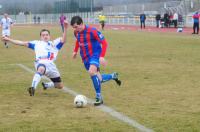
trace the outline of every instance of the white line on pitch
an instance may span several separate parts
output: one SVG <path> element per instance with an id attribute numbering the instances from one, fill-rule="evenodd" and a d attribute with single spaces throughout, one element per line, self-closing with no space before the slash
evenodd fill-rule
<path id="1" fill-rule="evenodd" d="M 132 119 L 129 117 L 105 105 L 100 105 L 102 106 L 97 106 L 96 108 L 100 109 L 100 110 L 109 114 L 113 117 L 125 123 L 126 123 L 142 132 L 153 132 L 153 130 L 148 128 L 147 128 L 141 124 L 136 121 L 137 120 Z M 67 87 L 64 87 L 63 90 L 66 93 L 68 93 L 74 96 L 78 95 L 78 93 Z M 31 73 L 34 73 L 34 71 L 26 66 L 22 64 L 15 64 L 18 66 L 27 71 Z M 94 100 L 89 98 L 88 99 L 87 97 L 88 101 L 89 104 L 93 104 Z M 48 78 L 44 76 L 43 78 L 47 80 L 49 80 Z"/>

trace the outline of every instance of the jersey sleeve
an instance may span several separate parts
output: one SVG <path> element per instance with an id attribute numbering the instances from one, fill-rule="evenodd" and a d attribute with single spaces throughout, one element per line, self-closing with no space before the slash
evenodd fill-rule
<path id="1" fill-rule="evenodd" d="M 13 20 L 11 18 L 10 20 L 10 24 L 13 24 Z"/>
<path id="2" fill-rule="evenodd" d="M 64 43 L 61 42 L 61 38 L 58 38 L 53 41 L 53 45 L 59 50 L 61 49 L 64 44 Z"/>
<path id="3" fill-rule="evenodd" d="M 94 37 L 98 42 L 102 44 L 102 51 L 100 57 L 104 57 L 106 53 L 107 48 L 107 44 L 108 45 L 106 40 L 105 39 L 105 38 L 102 33 L 98 31 L 95 29 L 91 32 L 93 33 Z"/>
<path id="4" fill-rule="evenodd" d="M 28 42 L 28 48 L 33 49 L 31 50 L 35 50 L 35 46 L 37 43 L 36 39 L 35 41 L 32 41 Z"/>
<path id="5" fill-rule="evenodd" d="M 98 31 L 94 28 L 92 31 L 94 38 L 101 43 L 104 39 L 105 41 L 105 38 L 102 33 Z"/>
<path id="6" fill-rule="evenodd" d="M 78 43 L 77 36 L 78 32 L 75 32 L 74 30 L 74 35 L 76 39 L 75 45 L 74 48 L 74 52 L 78 52 L 79 48 L 79 41 Z"/>
<path id="7" fill-rule="evenodd" d="M 79 49 L 79 46 L 78 41 L 77 39 L 74 47 L 74 52 L 76 52 L 77 53 Z"/>

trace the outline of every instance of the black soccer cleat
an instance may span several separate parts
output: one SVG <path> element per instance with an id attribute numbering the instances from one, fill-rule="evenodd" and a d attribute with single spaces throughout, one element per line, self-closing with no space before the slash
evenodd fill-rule
<path id="1" fill-rule="evenodd" d="M 6 48 L 8 48 L 8 45 L 6 41 L 5 43 L 4 43 Z"/>
<path id="2" fill-rule="evenodd" d="M 30 87 L 29 86 L 28 91 L 30 95 L 30 96 L 34 96 L 35 91 L 34 87 Z"/>
<path id="3" fill-rule="evenodd" d="M 46 90 L 48 88 L 46 87 L 44 82 L 42 82 L 43 90 Z"/>
<path id="4" fill-rule="evenodd" d="M 121 80 L 117 79 L 114 79 L 116 83 L 120 86 L 121 86 Z"/>
<path id="5" fill-rule="evenodd" d="M 121 84 L 121 80 L 119 80 L 118 75 L 117 71 L 116 73 L 115 71 L 113 74 L 113 81 L 114 79 L 116 83 L 120 86 Z"/>
<path id="6" fill-rule="evenodd" d="M 94 106 L 98 106 L 102 104 L 103 104 L 103 100 L 99 98 L 96 98 L 96 101 L 94 102 Z"/>

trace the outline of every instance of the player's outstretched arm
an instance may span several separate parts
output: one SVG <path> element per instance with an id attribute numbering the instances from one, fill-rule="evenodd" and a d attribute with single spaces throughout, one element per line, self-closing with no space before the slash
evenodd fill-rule
<path id="1" fill-rule="evenodd" d="M 6 37 L 2 37 L 2 40 L 5 41 L 10 42 L 16 45 L 23 46 L 29 47 L 28 46 L 28 42 L 24 41 L 17 40 L 10 38 Z"/>
<path id="2" fill-rule="evenodd" d="M 76 42 L 73 53 L 72 58 L 75 59 L 76 58 L 79 47 L 78 40 L 76 40 Z"/>
<path id="3" fill-rule="evenodd" d="M 68 26 L 68 21 L 66 19 L 64 22 L 64 30 L 63 35 L 61 39 L 61 42 L 64 43 L 66 42 L 66 34 Z"/>

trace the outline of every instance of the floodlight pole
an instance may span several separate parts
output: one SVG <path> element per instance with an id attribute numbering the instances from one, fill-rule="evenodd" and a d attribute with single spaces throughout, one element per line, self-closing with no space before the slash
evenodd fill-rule
<path id="1" fill-rule="evenodd" d="M 184 4 L 184 17 L 185 15 L 184 20 L 185 18 L 184 23 L 184 27 L 186 24 L 187 16 L 187 12 L 186 1 L 188 0 L 183 0 Z"/>
<path id="2" fill-rule="evenodd" d="M 1 11 L 2 5 L 0 5 L 0 13 Z"/>
<path id="3" fill-rule="evenodd" d="M 93 10 L 93 0 L 91 0 L 91 4 L 90 7 L 91 5 L 91 10 L 90 10 L 92 14 Z"/>

